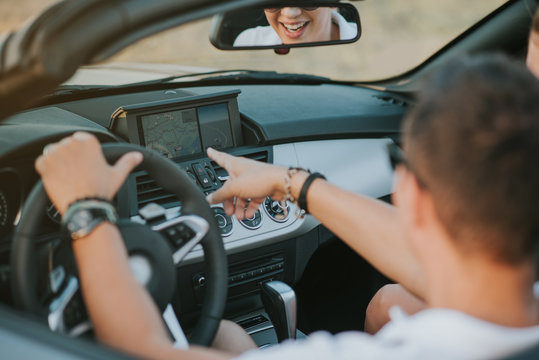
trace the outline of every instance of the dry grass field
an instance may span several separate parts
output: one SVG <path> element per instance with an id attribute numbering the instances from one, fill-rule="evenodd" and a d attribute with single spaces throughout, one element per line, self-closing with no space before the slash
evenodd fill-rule
<path id="1" fill-rule="evenodd" d="M 360 2 L 354 2 L 360 13 L 363 31 L 361 39 L 355 44 L 305 49 L 294 49 L 286 56 L 276 55 L 270 50 L 254 51 L 232 51 L 224 52 L 213 48 L 207 40 L 211 19 L 198 21 L 144 40 L 116 55 L 111 61 L 129 61 L 163 63 L 169 63 L 225 69 L 237 69 L 241 68 L 317 74 L 339 79 L 358 79 L 366 80 L 382 78 L 398 74 L 418 64 L 495 8 L 505 2 L 504 0 L 368 0 Z M 0 33 L 18 27 L 28 18 L 53 2 L 52 0 L 0 0 Z"/>

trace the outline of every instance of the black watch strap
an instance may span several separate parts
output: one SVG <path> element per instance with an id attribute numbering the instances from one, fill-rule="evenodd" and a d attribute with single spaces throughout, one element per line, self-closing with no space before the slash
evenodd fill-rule
<path id="1" fill-rule="evenodd" d="M 99 199 L 82 199 L 71 204 L 65 213 L 62 219 L 62 226 L 70 236 L 73 241 L 84 237 L 90 234 L 97 226 L 103 222 L 109 222 L 114 224 L 118 221 L 118 216 L 115 208 L 110 202 Z"/>

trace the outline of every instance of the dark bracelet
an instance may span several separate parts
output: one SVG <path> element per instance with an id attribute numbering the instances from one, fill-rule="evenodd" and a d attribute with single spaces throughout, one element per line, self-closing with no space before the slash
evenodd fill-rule
<path id="1" fill-rule="evenodd" d="M 300 209 L 300 216 L 302 217 L 307 214 L 309 214 L 307 204 L 307 193 L 313 181 L 320 178 L 326 180 L 326 177 L 320 173 L 316 172 L 311 174 L 310 174 L 305 181 L 301 189 L 298 199 L 298 205 Z"/>
<path id="2" fill-rule="evenodd" d="M 104 202 L 109 204 L 115 206 L 114 204 L 111 200 L 100 197 L 95 196 L 91 196 L 89 197 L 81 198 L 76 200 L 72 202 L 67 206 L 66 211 L 72 206 L 79 202 L 92 200 L 95 201 Z"/>

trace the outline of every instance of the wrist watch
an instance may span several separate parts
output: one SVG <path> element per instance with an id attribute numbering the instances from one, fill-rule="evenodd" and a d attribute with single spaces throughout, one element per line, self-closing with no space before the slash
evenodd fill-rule
<path id="1" fill-rule="evenodd" d="M 103 222 L 109 222 L 113 224 L 116 224 L 118 217 L 115 207 L 109 202 L 101 200 L 89 199 L 83 199 L 76 202 L 69 206 L 62 219 L 62 225 L 70 236 L 73 241 L 84 237 L 90 234 L 97 226 Z"/>

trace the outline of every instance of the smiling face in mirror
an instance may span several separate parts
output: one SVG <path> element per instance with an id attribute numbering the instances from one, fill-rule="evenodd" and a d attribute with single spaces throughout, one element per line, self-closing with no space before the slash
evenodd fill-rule
<path id="1" fill-rule="evenodd" d="M 360 20 L 357 10 L 353 5 L 337 3 L 329 5 L 322 5 L 309 7 L 307 1 L 302 1 L 302 6 L 282 6 L 298 4 L 281 1 L 277 3 L 260 6 L 249 7 L 215 15 L 209 40 L 218 48 L 227 50 L 236 49 L 297 47 L 347 43 L 355 42 L 359 39 L 361 32 Z"/>
<path id="2" fill-rule="evenodd" d="M 283 44 L 288 44 L 336 40 L 340 40 L 340 34 L 338 22 L 333 21 L 332 9 L 327 7 L 314 8 L 290 7 L 284 7 L 280 8 L 266 8 L 264 12 L 268 22 L 282 41 Z"/>

